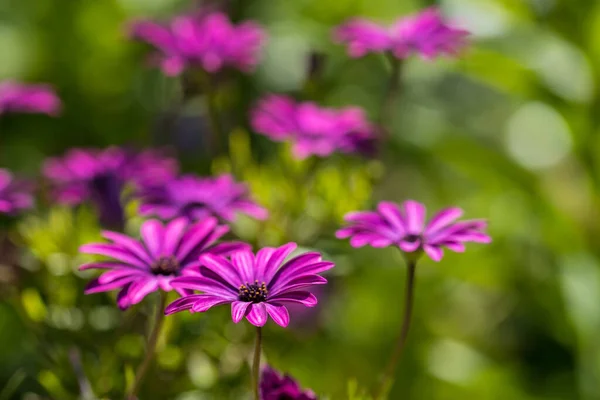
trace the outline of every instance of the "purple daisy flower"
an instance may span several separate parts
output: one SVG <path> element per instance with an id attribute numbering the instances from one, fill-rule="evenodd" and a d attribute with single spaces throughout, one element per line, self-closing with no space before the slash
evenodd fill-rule
<path id="1" fill-rule="evenodd" d="M 224 257 L 208 254 L 201 257 L 200 276 L 189 276 L 176 279 L 171 282 L 172 287 L 189 290 L 197 290 L 204 293 L 182 297 L 170 304 L 165 311 L 166 315 L 185 310 L 196 312 L 204 312 L 214 306 L 225 304 L 231 304 L 233 322 L 237 323 L 245 317 L 253 325 L 261 327 L 266 323 L 269 315 L 279 326 L 286 327 L 289 323 L 289 314 L 285 304 L 298 303 L 308 307 L 314 307 L 317 303 L 317 297 L 304 289 L 314 285 L 322 285 L 328 281 L 318 274 L 335 266 L 330 262 L 322 261 L 319 253 L 305 253 L 283 262 L 296 247 L 296 243 L 289 243 L 278 248 L 263 248 L 255 255 L 249 250 L 237 251 L 231 254 L 231 261 Z"/>
<path id="2" fill-rule="evenodd" d="M 165 220 L 182 216 L 194 221 L 202 219 L 210 214 L 228 222 L 234 221 L 237 211 L 262 220 L 268 218 L 268 211 L 249 199 L 249 190 L 245 184 L 236 182 L 231 175 L 223 175 L 216 177 L 201 178 L 193 175 L 185 175 L 175 179 L 171 180 L 160 186 L 146 186 L 139 193 L 141 201 L 140 213 L 146 216 L 153 215 Z"/>
<path id="3" fill-rule="evenodd" d="M 441 261 L 444 247 L 456 252 L 465 252 L 465 242 L 490 243 L 491 239 L 484 231 L 487 226 L 487 222 L 483 220 L 475 220 L 457 221 L 464 212 L 459 208 L 447 208 L 437 213 L 425 224 L 425 206 L 418 202 L 409 200 L 400 205 L 390 202 L 380 202 L 376 211 L 353 212 L 346 215 L 345 220 L 349 223 L 348 227 L 336 231 L 336 238 L 350 238 L 350 244 L 354 247 L 361 247 L 367 245 L 374 247 L 398 246 L 403 252 L 411 252 L 424 251 L 433 261 Z"/>
<path id="4" fill-rule="evenodd" d="M 137 21 L 131 24 L 130 33 L 132 37 L 149 43 L 159 51 L 152 56 L 152 60 L 160 65 L 165 74 L 171 76 L 180 74 L 188 66 L 199 66 L 208 72 L 215 72 L 227 66 L 235 67 L 243 71 L 252 71 L 258 62 L 261 47 L 266 35 L 260 26 L 253 22 L 245 22 L 236 26 L 232 24 L 227 15 L 221 12 L 212 12 L 178 17 L 172 20 L 169 26 L 165 26 L 149 21 Z"/>
<path id="5" fill-rule="evenodd" d="M 103 231 L 102 236 L 113 243 L 95 243 L 83 245 L 79 250 L 84 253 L 110 257 L 114 260 L 88 263 L 81 266 L 79 270 L 98 269 L 108 270 L 88 284 L 85 294 L 110 291 L 120 289 L 117 299 L 118 306 L 123 309 L 140 302 L 146 295 L 156 290 L 170 291 L 174 289 L 182 295 L 192 293 L 182 288 L 175 288 L 171 284 L 176 277 L 197 275 L 201 264 L 198 260 L 201 255 L 226 255 L 237 250 L 248 249 L 249 245 L 239 242 L 214 243 L 229 231 L 228 226 L 218 225 L 216 218 L 208 218 L 191 225 L 186 219 L 181 218 L 172 221 L 165 225 L 157 220 L 146 221 L 141 228 L 141 242 L 123 234 L 110 231 Z"/>
<path id="6" fill-rule="evenodd" d="M 287 374 L 283 376 L 267 365 L 262 371 L 260 383 L 260 391 L 262 400 L 317 400 L 317 396 L 310 390 L 303 390 L 295 380 Z"/>
<path id="7" fill-rule="evenodd" d="M 92 201 L 98 209 L 101 221 L 106 226 L 118 228 L 122 226 L 124 218 L 120 197 L 124 186 L 129 183 L 138 188 L 146 186 L 163 184 L 177 175 L 178 163 L 173 159 L 163 157 L 155 151 L 149 150 L 136 154 L 130 153 L 120 148 L 113 147 L 102 150 L 94 149 L 71 149 L 62 158 L 50 158 L 44 164 L 42 174 L 50 180 L 53 186 L 53 196 L 60 203 L 71 205 L 76 205 L 88 200 Z"/>
<path id="8" fill-rule="evenodd" d="M 469 33 L 465 30 L 453 27 L 445 22 L 438 8 L 432 7 L 415 14 L 400 19 L 389 27 L 380 26 L 374 23 L 360 19 L 353 19 L 336 28 L 334 32 L 334 39 L 340 43 L 346 43 L 348 47 L 348 54 L 353 58 L 361 57 L 370 52 L 384 52 L 389 51 L 397 58 L 404 59 L 414 54 L 418 54 L 425 59 L 432 59 L 441 55 L 455 56 L 467 43 L 466 39 Z"/>
<path id="9" fill-rule="evenodd" d="M 29 182 L 15 180 L 11 172 L 5 169 L 0 169 L 0 213 L 3 214 L 13 215 L 22 210 L 27 209 L 32 207 L 34 202 L 32 193 L 33 187 Z"/>
<path id="10" fill-rule="evenodd" d="M 47 85 L 28 85 L 13 81 L 0 82 L 0 115 L 7 113 L 40 113 L 55 116 L 61 111 L 61 102 L 51 87 Z"/>
<path id="11" fill-rule="evenodd" d="M 293 145 L 292 151 L 297 158 L 303 159 L 311 155 L 327 156 L 336 151 L 347 153 L 359 152 L 364 153 L 371 153 L 376 139 L 375 127 L 368 122 L 363 110 L 357 107 L 348 107 L 340 109 L 322 108 L 311 102 L 297 103 L 289 97 L 277 95 L 270 95 L 260 101 L 251 114 L 251 123 L 254 130 L 276 141 L 291 141 Z"/>

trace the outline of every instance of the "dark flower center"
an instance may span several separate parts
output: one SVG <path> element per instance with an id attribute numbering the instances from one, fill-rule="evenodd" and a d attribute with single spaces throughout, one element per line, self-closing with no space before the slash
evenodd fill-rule
<path id="1" fill-rule="evenodd" d="M 240 286 L 238 296 L 239 300 L 247 302 L 257 303 L 266 301 L 268 290 L 264 281 L 259 285 L 258 279 L 252 284 L 247 283 Z"/>
<path id="2" fill-rule="evenodd" d="M 173 256 L 166 257 L 162 257 L 154 263 L 152 264 L 151 268 L 152 272 L 156 275 L 164 275 L 166 276 L 174 274 L 179 270 L 180 266 L 178 260 Z"/>
<path id="3" fill-rule="evenodd" d="M 411 243 L 413 243 L 421 239 L 421 236 L 416 234 L 408 234 L 402 238 L 402 240 Z"/>

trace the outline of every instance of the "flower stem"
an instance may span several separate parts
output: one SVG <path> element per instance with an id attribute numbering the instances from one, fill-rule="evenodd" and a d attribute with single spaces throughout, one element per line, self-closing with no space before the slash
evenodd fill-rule
<path id="1" fill-rule="evenodd" d="M 405 291 L 404 315 L 400 334 L 390 359 L 385 370 L 380 384 L 374 393 L 373 399 L 378 400 L 383 396 L 391 380 L 402 354 L 407 338 L 410 326 L 412 313 L 414 293 L 414 285 L 416 266 L 416 260 L 408 260 L 407 265 L 407 275 Z"/>
<path id="2" fill-rule="evenodd" d="M 254 353 L 252 370 L 253 392 L 254 400 L 260 400 L 259 389 L 260 373 L 260 362 L 262 339 L 262 328 L 257 326 L 256 335 L 255 348 Z"/>
<path id="3" fill-rule="evenodd" d="M 135 377 L 134 382 L 126 397 L 127 400 L 135 400 L 145 375 L 153 359 L 155 352 L 157 343 L 164 319 L 164 311 L 166 304 L 167 296 L 167 292 L 160 291 L 160 299 L 157 305 L 152 329 L 148 338 L 146 349 L 146 356 L 138 368 Z"/>
<path id="4" fill-rule="evenodd" d="M 212 81 L 213 77 L 208 74 L 206 84 L 206 93 L 208 117 L 211 129 L 214 155 L 220 152 L 223 148 L 222 144 L 226 142 L 226 138 L 223 129 L 220 119 L 217 103 L 216 94 L 217 93 L 215 85 Z"/>
<path id="5" fill-rule="evenodd" d="M 393 107 L 395 101 L 401 91 L 401 84 L 400 79 L 402 67 L 402 61 L 397 59 L 392 54 L 387 54 L 391 69 L 388 86 L 383 102 L 379 120 L 379 124 L 383 135 L 388 138 L 391 134 L 391 130 L 390 126 Z"/>

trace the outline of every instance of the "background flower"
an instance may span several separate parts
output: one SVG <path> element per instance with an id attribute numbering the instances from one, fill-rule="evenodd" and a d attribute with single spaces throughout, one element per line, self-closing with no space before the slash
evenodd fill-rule
<path id="1" fill-rule="evenodd" d="M 261 376 L 260 387 L 261 396 L 262 400 L 317 400 L 317 396 L 310 390 L 303 390 L 297 382 L 289 375 L 281 375 L 269 366 L 268 366 L 263 369 Z"/>
<path id="2" fill-rule="evenodd" d="M 190 225 L 186 219 L 176 219 L 165 225 L 157 220 L 145 221 L 140 230 L 142 240 L 139 241 L 117 232 L 105 231 L 101 235 L 113 243 L 95 243 L 83 245 L 79 250 L 84 253 L 102 255 L 113 259 L 109 261 L 92 262 L 81 266 L 79 270 L 96 269 L 108 270 L 87 285 L 86 294 L 103 292 L 120 289 L 116 302 L 122 310 L 138 303 L 148 294 L 157 290 L 169 291 L 173 290 L 171 283 L 176 277 L 198 274 L 200 263 L 197 258 L 203 254 L 226 255 L 233 251 L 247 248 L 248 245 L 238 242 L 227 242 L 215 244 L 230 229 L 226 226 L 218 225 L 216 218 L 207 218 L 202 221 Z M 175 288 L 180 294 L 184 295 L 190 292 Z"/>
<path id="3" fill-rule="evenodd" d="M 0 82 L 0 115 L 7 113 L 41 113 L 56 116 L 61 110 L 61 101 L 49 85 L 39 85 L 24 84 L 13 81 Z"/>
<path id="4" fill-rule="evenodd" d="M 173 287 L 190 290 L 197 290 L 204 293 L 182 297 L 170 304 L 165 312 L 169 314 L 185 310 L 193 312 L 204 312 L 216 305 L 231 304 L 233 322 L 237 323 L 245 317 L 252 324 L 259 327 L 265 325 L 269 315 L 279 326 L 286 327 L 289 322 L 289 314 L 285 304 L 290 303 L 299 303 L 309 307 L 315 307 L 318 301 L 313 294 L 303 289 L 311 286 L 324 284 L 328 281 L 318 274 L 334 267 L 334 263 L 322 261 L 319 253 L 305 253 L 297 256 L 284 263 L 285 258 L 296 248 L 296 243 L 289 243 L 278 248 L 263 248 L 255 254 L 247 250 L 238 251 L 231 254 L 231 261 L 221 256 L 205 255 L 201 258 L 200 276 L 183 277 L 172 281 Z"/>
<path id="5" fill-rule="evenodd" d="M 18 212 L 32 207 L 34 203 L 33 196 L 33 187 L 30 183 L 23 181 L 15 180 L 11 172 L 5 169 L 0 169 L 0 213 L 12 215 L 18 213 Z"/>

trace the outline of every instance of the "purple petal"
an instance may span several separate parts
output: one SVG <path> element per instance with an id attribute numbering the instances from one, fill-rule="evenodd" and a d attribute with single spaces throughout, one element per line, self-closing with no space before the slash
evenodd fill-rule
<path id="1" fill-rule="evenodd" d="M 81 271 L 92 269 L 106 269 L 125 268 L 129 267 L 132 268 L 136 268 L 136 269 L 141 271 L 142 270 L 138 268 L 130 265 L 116 262 L 91 262 L 93 263 L 88 263 L 81 265 L 78 269 Z"/>
<path id="2" fill-rule="evenodd" d="M 141 235 L 144 242 L 148 250 L 153 257 L 153 258 L 158 259 L 162 254 L 162 248 L 164 241 L 164 229 L 163 225 L 160 221 L 156 220 L 151 220 L 144 222 L 141 228 Z"/>
<path id="3" fill-rule="evenodd" d="M 400 235 L 404 235 L 406 231 L 406 223 L 403 218 L 397 204 L 390 202 L 380 202 L 377 208 L 379 212 L 384 218 L 394 229 Z"/>
<path id="4" fill-rule="evenodd" d="M 423 232 L 425 219 L 425 209 L 424 205 L 415 201 L 409 200 L 403 203 L 404 208 L 406 213 L 406 218 L 407 232 L 413 234 L 419 234 Z"/>
<path id="5" fill-rule="evenodd" d="M 214 273 L 218 275 L 226 282 L 234 288 L 239 288 L 242 284 L 248 282 L 243 282 L 241 277 L 237 269 L 228 260 L 221 256 L 214 256 L 210 254 L 206 254 L 201 256 L 200 260 L 203 265 Z"/>
<path id="6" fill-rule="evenodd" d="M 137 281 L 132 284 L 129 290 L 129 296 L 131 304 L 136 304 L 140 302 L 145 296 L 154 291 L 158 290 L 158 282 L 154 276 L 148 278 Z"/>
<path id="7" fill-rule="evenodd" d="M 106 284 L 100 284 L 97 278 L 93 280 L 88 283 L 84 291 L 85 294 L 90 294 L 109 291 L 117 289 L 122 287 L 137 279 L 139 277 L 130 275 L 124 278 L 117 280 L 111 282 Z"/>
<path id="8" fill-rule="evenodd" d="M 188 226 L 188 221 L 184 218 L 178 218 L 168 223 L 164 230 L 164 238 L 163 249 L 162 254 L 166 256 L 174 255 L 176 250 L 180 243 L 182 237 L 185 231 Z"/>
<path id="9" fill-rule="evenodd" d="M 173 280 L 170 283 L 173 288 L 177 288 L 201 291 L 212 295 L 216 295 L 233 300 L 237 299 L 238 291 L 234 291 L 215 280 L 203 277 L 202 278 L 198 277 L 186 276 L 188 277 L 180 277 Z"/>
<path id="10" fill-rule="evenodd" d="M 200 246 L 215 228 L 217 225 L 217 218 L 209 217 L 195 224 L 189 229 L 181 240 L 181 244 L 177 252 L 176 256 L 179 260 L 183 260 L 195 249 Z"/>
<path id="11" fill-rule="evenodd" d="M 116 244 L 128 250 L 134 254 L 149 265 L 153 263 L 152 259 L 149 255 L 146 249 L 139 242 L 132 238 L 123 234 L 111 231 L 103 231 L 102 236 L 107 239 L 112 241 Z"/>
<path id="12" fill-rule="evenodd" d="M 251 250 L 251 246 L 248 244 L 243 242 L 239 242 L 226 242 L 220 243 L 214 246 L 209 249 L 210 254 L 225 256 L 227 256 L 235 252 L 243 250 Z"/>
<path id="13" fill-rule="evenodd" d="M 118 269 L 114 269 L 104 273 L 98 277 L 98 281 L 100 284 L 104 284 L 123 278 L 134 275 L 141 276 L 147 275 L 146 273 L 142 272 L 138 269 L 134 268 L 122 268 Z"/>
<path id="14" fill-rule="evenodd" d="M 172 35 L 166 27 L 160 25 L 150 21 L 134 21 L 129 28 L 129 32 L 132 37 L 146 42 L 160 49 L 165 52 L 168 52 L 174 49 L 174 43 Z"/>
<path id="15" fill-rule="evenodd" d="M 404 240 L 399 243 L 399 246 L 402 251 L 409 252 L 413 252 L 419 249 L 421 245 L 421 240 L 410 241 L 404 241 Z"/>
<path id="16" fill-rule="evenodd" d="M 181 311 L 191 309 L 193 305 L 198 299 L 207 296 L 205 295 L 187 295 L 189 296 L 182 297 L 174 301 L 167 306 L 164 311 L 165 315 L 169 315 Z"/>
<path id="17" fill-rule="evenodd" d="M 311 257 L 306 257 L 300 260 L 296 260 L 303 256 L 297 257 L 291 260 L 282 267 L 271 281 L 269 287 L 275 290 L 280 287 L 284 286 L 293 279 L 306 275 L 315 275 L 330 269 L 336 266 L 331 262 L 315 262 L 311 260 L 318 260 L 314 255 L 321 256 L 316 253 L 308 253 Z"/>
<path id="18" fill-rule="evenodd" d="M 266 310 L 265 303 L 251 303 L 251 308 L 246 317 L 249 322 L 254 325 L 258 327 L 264 326 L 267 321 L 268 316 Z"/>
<path id="19" fill-rule="evenodd" d="M 462 209 L 453 207 L 454 208 L 447 208 L 439 212 L 432 218 L 427 227 L 425 231 L 425 235 L 429 235 L 440 230 L 445 228 L 456 220 L 461 217 L 463 213 Z"/>
<path id="20" fill-rule="evenodd" d="M 457 242 L 446 242 L 448 243 L 444 243 L 444 247 L 445 247 L 452 251 L 461 253 L 465 251 L 465 246 L 463 243 Z"/>
<path id="21" fill-rule="evenodd" d="M 289 323 L 290 319 L 288 311 L 286 307 L 282 305 L 274 303 L 264 303 L 267 313 L 270 315 L 274 322 L 283 327 L 287 327 Z"/>
<path id="22" fill-rule="evenodd" d="M 292 292 L 305 287 L 316 285 L 326 284 L 328 280 L 318 275 L 310 275 L 308 276 L 302 276 L 298 278 L 294 279 L 284 286 L 280 287 L 276 289 L 270 289 L 271 296 L 276 296 L 283 293 Z"/>
<path id="23" fill-rule="evenodd" d="M 276 272 L 286 258 L 297 248 L 297 244 L 293 242 L 290 242 L 276 249 L 268 260 L 264 265 L 263 269 L 264 273 L 262 277 L 262 281 L 269 283 Z"/>
<path id="24" fill-rule="evenodd" d="M 148 265 L 131 253 L 115 245 L 102 243 L 94 244 L 85 244 L 79 248 L 80 252 L 88 254 L 95 254 L 110 257 L 125 263 L 130 264 L 144 270 L 148 270 Z"/>
<path id="25" fill-rule="evenodd" d="M 121 310 L 125 310 L 126 309 L 131 305 L 129 297 L 129 293 L 128 293 L 131 286 L 131 283 L 126 285 L 119 291 L 116 300 L 118 306 Z"/>
<path id="26" fill-rule="evenodd" d="M 293 292 L 286 292 L 282 294 L 275 296 L 269 297 L 269 301 L 272 301 L 278 303 L 298 303 L 303 305 L 307 307 L 313 307 L 317 305 L 318 301 L 315 295 L 307 291 L 297 291 Z"/>
<path id="27" fill-rule="evenodd" d="M 443 256 L 443 251 L 440 247 L 428 245 L 425 245 L 423 248 L 425 252 L 432 260 L 437 262 L 441 260 Z"/>
<path id="28" fill-rule="evenodd" d="M 243 283 L 251 283 L 255 281 L 254 256 L 252 252 L 248 250 L 242 250 L 231 255 L 231 262 L 238 272 L 241 278 Z"/>
<path id="29" fill-rule="evenodd" d="M 240 301 L 236 301 L 232 302 L 232 319 L 234 323 L 239 323 L 241 320 L 245 315 L 248 308 L 252 303 Z"/>
<path id="30" fill-rule="evenodd" d="M 214 306 L 226 304 L 231 303 L 231 299 L 225 299 L 221 297 L 217 296 L 206 295 L 202 295 L 193 303 L 191 310 L 193 312 L 204 312 Z"/>

